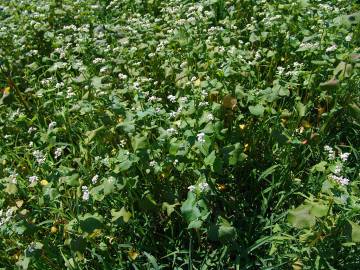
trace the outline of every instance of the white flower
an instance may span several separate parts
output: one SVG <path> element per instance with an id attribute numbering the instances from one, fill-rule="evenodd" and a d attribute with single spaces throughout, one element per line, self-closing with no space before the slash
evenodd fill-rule
<path id="1" fill-rule="evenodd" d="M 170 118 L 173 118 L 177 116 L 177 112 L 173 112 L 175 111 L 169 113 Z"/>
<path id="2" fill-rule="evenodd" d="M 152 167 L 156 166 L 157 164 L 157 162 L 153 160 L 154 161 L 150 161 L 149 166 Z"/>
<path id="3" fill-rule="evenodd" d="M 333 45 L 327 48 L 326 51 L 327 52 L 331 52 L 336 50 L 337 49 L 337 45 L 335 44 L 333 44 Z"/>
<path id="4" fill-rule="evenodd" d="M 82 199 L 85 201 L 89 200 L 89 195 L 90 197 L 89 191 L 87 186 L 82 186 L 82 193 L 83 191 Z"/>
<path id="5" fill-rule="evenodd" d="M 54 121 L 53 121 L 49 124 L 48 128 L 51 129 L 52 129 L 58 124 Z"/>
<path id="6" fill-rule="evenodd" d="M 299 47 L 302 49 L 313 49 L 317 48 L 319 44 L 317 42 L 315 43 L 301 43 Z"/>
<path id="7" fill-rule="evenodd" d="M 93 184 L 96 184 L 98 180 L 99 176 L 99 174 L 98 176 L 97 174 L 93 176 L 92 180 L 91 180 Z"/>
<path id="8" fill-rule="evenodd" d="M 335 170 L 334 168 L 334 172 L 337 176 L 338 175 L 341 173 L 342 167 L 341 165 L 336 165 Z"/>
<path id="9" fill-rule="evenodd" d="M 57 159 L 62 155 L 63 149 L 61 148 L 56 148 L 55 153 L 54 151 L 55 159 Z"/>
<path id="10" fill-rule="evenodd" d="M 12 173 L 9 177 L 9 182 L 13 184 L 17 184 L 17 178 L 18 174 L 16 173 Z"/>
<path id="11" fill-rule="evenodd" d="M 105 61 L 105 59 L 101 58 L 96 58 L 93 60 L 93 64 L 102 63 L 106 62 Z"/>
<path id="12" fill-rule="evenodd" d="M 70 87 L 68 87 L 67 90 L 67 94 L 66 98 L 68 98 L 68 99 L 73 97 L 74 95 L 75 97 L 75 93 L 74 93 L 72 88 Z"/>
<path id="13" fill-rule="evenodd" d="M 188 98 L 186 97 L 182 97 L 178 100 L 182 103 L 186 103 L 188 100 Z"/>
<path id="14" fill-rule="evenodd" d="M 350 180 L 347 178 L 340 176 L 334 175 L 330 175 L 331 178 L 336 181 L 342 185 L 348 185 Z"/>
<path id="15" fill-rule="evenodd" d="M 187 66 L 187 62 L 185 60 L 184 62 L 180 64 L 180 68 L 185 68 Z"/>
<path id="16" fill-rule="evenodd" d="M 151 101 L 156 101 L 157 99 L 157 97 L 155 96 L 150 96 L 148 99 L 148 101 L 153 102 Z"/>
<path id="17" fill-rule="evenodd" d="M 127 79 L 127 75 L 120 73 L 118 75 L 119 79 L 123 80 Z"/>
<path id="18" fill-rule="evenodd" d="M 8 218 L 12 217 L 13 211 L 12 207 L 11 209 L 10 207 L 6 212 L 5 216 Z"/>
<path id="19" fill-rule="evenodd" d="M 36 131 L 38 129 L 36 127 L 32 127 L 32 126 L 28 129 L 28 133 L 31 134 L 31 133 Z"/>
<path id="20" fill-rule="evenodd" d="M 200 191 L 204 192 L 205 191 L 209 189 L 209 187 L 208 183 L 200 183 L 199 186 Z"/>
<path id="21" fill-rule="evenodd" d="M 133 85 L 134 88 L 137 89 L 139 88 L 140 84 L 139 82 L 134 82 Z"/>
<path id="22" fill-rule="evenodd" d="M 348 34 L 345 38 L 346 41 L 349 42 L 352 40 L 352 34 Z"/>
<path id="23" fill-rule="evenodd" d="M 178 161 L 176 158 L 173 162 L 173 165 L 175 165 L 179 162 Z"/>
<path id="24" fill-rule="evenodd" d="M 124 139 L 123 138 L 120 142 L 120 146 L 123 147 L 127 146 L 126 145 L 126 140 Z"/>
<path id="25" fill-rule="evenodd" d="M 197 188 L 193 185 L 190 185 L 188 188 L 189 191 L 191 192 L 195 190 Z"/>
<path id="26" fill-rule="evenodd" d="M 108 68 L 109 67 L 105 66 L 100 69 L 100 73 L 105 73 L 107 70 Z"/>
<path id="27" fill-rule="evenodd" d="M 203 101 L 199 103 L 200 108 L 201 107 L 209 105 L 210 104 L 206 101 Z"/>
<path id="28" fill-rule="evenodd" d="M 174 128 L 170 128 L 165 131 L 170 135 L 176 134 L 177 132 L 178 131 Z"/>
<path id="29" fill-rule="evenodd" d="M 349 157 L 350 153 L 344 153 L 340 154 L 340 157 L 343 162 L 347 161 L 348 157 Z"/>
<path id="30" fill-rule="evenodd" d="M 335 153 L 332 147 L 331 147 L 327 145 L 325 145 L 324 148 L 325 151 L 328 152 L 328 159 L 330 160 L 334 160 L 335 158 Z"/>
<path id="31" fill-rule="evenodd" d="M 206 135 L 202 132 L 198 134 L 197 135 L 197 140 L 202 143 L 205 142 L 204 136 Z"/>
<path id="32" fill-rule="evenodd" d="M 38 164 L 41 164 L 45 162 L 45 158 L 43 153 L 41 151 L 37 150 L 35 150 L 34 152 L 33 150 L 33 155 L 35 158 Z"/>
<path id="33" fill-rule="evenodd" d="M 210 121 L 214 120 L 214 118 L 213 113 L 212 115 L 211 113 L 207 115 L 207 119 Z"/>
<path id="34" fill-rule="evenodd" d="M 30 176 L 29 179 L 30 183 L 32 184 L 38 181 L 38 177 L 36 176 Z"/>
<path id="35" fill-rule="evenodd" d="M 280 75 L 282 75 L 285 69 L 285 68 L 280 66 L 278 67 L 277 68 L 279 76 Z"/>
<path id="36" fill-rule="evenodd" d="M 176 101 L 176 97 L 173 95 L 168 95 L 167 97 L 170 102 L 174 103 Z"/>
<path id="37" fill-rule="evenodd" d="M 64 83 L 62 82 L 58 82 L 60 83 L 56 83 L 55 87 L 56 89 L 60 89 L 60 88 L 64 87 Z"/>

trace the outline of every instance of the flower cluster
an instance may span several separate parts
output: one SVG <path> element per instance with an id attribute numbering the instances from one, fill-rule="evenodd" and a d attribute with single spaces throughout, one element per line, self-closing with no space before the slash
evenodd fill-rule
<path id="1" fill-rule="evenodd" d="M 87 186 L 82 186 L 82 198 L 84 201 L 88 201 L 90 196 L 89 190 Z"/>
<path id="2" fill-rule="evenodd" d="M 335 150 L 331 147 L 325 144 L 324 149 L 327 153 L 329 161 L 333 161 L 336 162 L 335 166 L 333 170 L 333 174 L 330 174 L 329 177 L 337 182 L 342 185 L 348 185 L 350 181 L 349 179 L 343 176 L 341 176 L 341 174 L 343 170 L 343 163 L 347 161 L 349 156 L 350 156 L 350 153 L 344 152 L 346 153 L 341 153 L 337 156 L 340 158 L 336 161 L 336 154 Z"/>
<path id="3" fill-rule="evenodd" d="M 2 210 L 0 210 L 0 226 L 1 226 L 10 221 L 10 220 L 13 216 L 13 212 L 14 212 L 13 208 L 8 208 L 6 212 L 5 212 Z"/>
<path id="4" fill-rule="evenodd" d="M 204 192 L 209 190 L 210 189 L 209 184 L 205 182 L 202 182 L 196 185 L 192 185 L 188 187 L 188 189 L 191 193 L 192 192 L 196 190 L 199 190 L 200 192 Z"/>
<path id="5" fill-rule="evenodd" d="M 33 156 L 35 157 L 36 161 L 39 165 L 43 164 L 45 161 L 45 157 L 43 153 L 39 150 L 35 150 L 34 152 L 33 150 Z"/>

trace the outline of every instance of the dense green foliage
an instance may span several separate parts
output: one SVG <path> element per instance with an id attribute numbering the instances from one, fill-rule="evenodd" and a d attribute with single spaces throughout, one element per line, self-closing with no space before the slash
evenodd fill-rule
<path id="1" fill-rule="evenodd" d="M 0 269 L 168 269 L 360 269 L 360 213 L 360 3 L 348 0 L 261 0 L 206 0 L 200 1 L 178 0 L 0 0 Z"/>

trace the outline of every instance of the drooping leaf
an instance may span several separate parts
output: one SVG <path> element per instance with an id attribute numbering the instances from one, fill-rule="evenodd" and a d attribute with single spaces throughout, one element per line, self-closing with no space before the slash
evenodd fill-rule
<path id="1" fill-rule="evenodd" d="M 111 220 L 112 222 L 116 221 L 121 217 L 126 224 L 128 222 L 132 215 L 132 214 L 125 209 L 125 207 L 123 207 L 118 211 L 117 211 L 113 209 L 111 210 L 112 220 Z"/>
<path id="2" fill-rule="evenodd" d="M 134 151 L 139 150 L 137 149 L 142 149 L 146 148 L 147 144 L 147 137 L 146 135 L 144 136 L 138 134 L 131 138 L 131 143 Z"/>
<path id="3" fill-rule="evenodd" d="M 168 216 L 169 216 L 175 211 L 175 207 L 179 205 L 179 203 L 171 204 L 170 204 L 166 202 L 165 201 L 162 205 L 162 209 L 164 212 L 165 210 Z"/>
<path id="4" fill-rule="evenodd" d="M 79 218 L 80 222 L 80 226 L 82 230 L 88 233 L 92 233 L 95 229 L 101 229 L 103 226 L 103 217 L 97 213 L 93 214 L 88 213 L 83 216 L 80 216 Z"/>
<path id="5" fill-rule="evenodd" d="M 289 211 L 288 218 L 289 223 L 293 226 L 299 229 L 313 227 L 311 226 L 315 225 L 316 220 L 314 215 L 312 214 L 311 213 L 311 205 L 301 205 L 293 210 Z"/>
<path id="6" fill-rule="evenodd" d="M 196 197 L 194 193 L 190 192 L 188 192 L 188 196 L 186 201 L 184 201 L 181 207 L 181 211 L 188 223 L 189 223 L 195 220 L 201 216 L 200 210 L 199 209 L 196 205 Z"/>
<path id="7" fill-rule="evenodd" d="M 351 226 L 351 233 L 352 241 L 355 242 L 360 242 L 360 225 L 357 224 L 351 221 L 349 221 L 349 222 Z"/>
<path id="8" fill-rule="evenodd" d="M 110 177 L 106 179 L 105 178 L 103 185 L 103 190 L 105 195 L 107 195 L 113 192 L 115 188 L 115 184 L 116 180 L 114 177 Z"/>
<path id="9" fill-rule="evenodd" d="M 310 203 L 311 207 L 310 213 L 316 217 L 318 217 L 318 218 L 326 216 L 329 210 L 329 206 L 324 204 L 320 202 L 312 202 Z"/>
<path id="10" fill-rule="evenodd" d="M 89 144 L 97 134 L 97 133 L 105 128 L 104 126 L 100 126 L 99 128 L 89 131 L 88 130 L 85 134 L 86 137 L 85 140 L 85 144 Z"/>
<path id="11" fill-rule="evenodd" d="M 197 229 L 201 228 L 201 227 L 203 223 L 203 221 L 198 219 L 191 221 L 188 226 L 188 229 Z"/>
<path id="12" fill-rule="evenodd" d="M 160 269 L 154 256 L 146 252 L 144 252 L 144 256 L 145 255 L 152 266 L 154 270 L 160 270 Z"/>
<path id="13" fill-rule="evenodd" d="M 210 166 L 212 166 L 213 165 L 216 158 L 215 150 L 211 152 L 204 160 L 204 164 Z"/>
<path id="14" fill-rule="evenodd" d="M 249 109 L 250 113 L 256 116 L 263 116 L 265 109 L 263 105 L 259 104 L 258 104 L 254 106 L 249 106 Z"/>
<path id="15" fill-rule="evenodd" d="M 78 186 L 80 184 L 79 181 L 79 175 L 78 173 L 74 173 L 74 174 L 67 176 L 63 176 L 59 178 L 59 180 L 61 183 L 65 183 L 66 185 L 73 186 Z"/>
<path id="16" fill-rule="evenodd" d="M 219 228 L 218 233 L 219 239 L 222 241 L 227 241 L 234 240 L 236 235 L 236 231 L 235 229 L 225 218 L 221 217 L 220 216 L 218 224 Z"/>
<path id="17" fill-rule="evenodd" d="M 311 171 L 324 172 L 326 169 L 327 162 L 325 161 L 321 161 L 321 162 L 315 165 L 311 168 Z"/>

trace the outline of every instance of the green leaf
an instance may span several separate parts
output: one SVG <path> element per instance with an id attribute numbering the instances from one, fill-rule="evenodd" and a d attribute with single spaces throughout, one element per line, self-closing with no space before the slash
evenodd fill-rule
<path id="1" fill-rule="evenodd" d="M 155 258 L 155 257 L 150 254 L 146 252 L 144 252 L 144 254 L 147 258 L 150 263 L 154 269 L 155 270 L 160 270 L 160 269 Z"/>
<path id="2" fill-rule="evenodd" d="M 259 36 L 257 36 L 253 31 L 250 35 L 249 40 L 252 44 L 253 43 L 259 40 L 260 40 Z"/>
<path id="3" fill-rule="evenodd" d="M 98 128 L 90 131 L 87 131 L 85 134 L 86 137 L 84 141 L 86 143 L 84 144 L 89 144 L 92 140 L 97 134 L 97 133 L 105 128 L 106 127 L 102 126 Z"/>
<path id="4" fill-rule="evenodd" d="M 213 165 L 216 158 L 215 150 L 213 150 L 204 160 L 204 164 L 210 166 L 212 166 Z"/>
<path id="5" fill-rule="evenodd" d="M 358 120 L 359 122 L 360 120 L 360 107 L 355 103 L 350 103 L 349 105 L 348 103 L 348 108 L 352 116 Z"/>
<path id="6" fill-rule="evenodd" d="M 15 264 L 23 270 L 27 270 L 28 269 L 31 258 L 29 257 L 24 257 L 24 258 L 20 260 Z"/>
<path id="7" fill-rule="evenodd" d="M 289 96 L 290 94 L 290 93 L 289 89 L 280 85 L 278 87 L 278 92 L 279 96 Z"/>
<path id="8" fill-rule="evenodd" d="M 12 183 L 8 183 L 6 186 L 5 191 L 6 193 L 11 194 L 16 194 L 18 190 L 17 186 L 15 185 L 17 184 Z"/>
<path id="9" fill-rule="evenodd" d="M 162 209 L 164 212 L 165 210 L 168 216 L 169 216 L 175 211 L 175 207 L 179 205 L 179 203 L 177 203 L 170 205 L 169 203 L 165 202 L 162 205 Z"/>
<path id="10" fill-rule="evenodd" d="M 219 227 L 218 234 L 220 240 L 223 241 L 227 241 L 234 240 L 236 236 L 236 231 L 235 229 L 225 218 L 219 217 L 219 221 L 218 223 Z"/>
<path id="11" fill-rule="evenodd" d="M 181 211 L 185 218 L 189 223 L 195 220 L 201 216 L 200 210 L 199 209 L 196 205 L 196 197 L 194 193 L 192 192 L 188 192 L 188 196 L 186 201 L 184 201 L 181 207 Z"/>
<path id="12" fill-rule="evenodd" d="M 55 63 L 46 71 L 50 72 L 54 72 L 65 67 L 66 65 L 66 63 L 64 62 L 57 62 Z"/>
<path id="13" fill-rule="evenodd" d="M 130 211 L 129 213 L 125 208 L 126 207 L 123 207 L 119 210 L 121 211 L 115 211 L 113 208 L 111 211 L 112 218 L 111 220 L 112 222 L 116 221 L 121 217 L 126 224 L 128 222 L 132 215 Z"/>
<path id="14" fill-rule="evenodd" d="M 300 117 L 304 117 L 306 112 L 306 107 L 303 103 L 299 102 L 296 105 L 296 109 Z"/>
<path id="15" fill-rule="evenodd" d="M 171 142 L 170 145 L 169 149 L 169 153 L 172 155 L 176 155 L 180 146 L 179 144 L 175 142 Z"/>
<path id="16" fill-rule="evenodd" d="M 329 206 L 327 205 L 325 205 L 319 202 L 311 202 L 310 205 L 312 206 L 310 212 L 313 215 L 318 218 L 326 216 L 329 210 Z"/>
<path id="17" fill-rule="evenodd" d="M 102 84 L 102 77 L 99 77 L 95 76 L 97 77 L 93 77 L 91 81 L 92 86 L 96 89 L 100 89 L 104 87 L 104 84 Z"/>
<path id="18" fill-rule="evenodd" d="M 249 109 L 250 113 L 256 116 L 263 116 L 265 110 L 264 106 L 260 105 L 262 104 L 258 104 L 254 106 L 249 106 Z"/>
<path id="19" fill-rule="evenodd" d="M 126 160 L 122 162 L 121 162 L 115 166 L 114 172 L 117 173 L 125 171 L 129 169 L 132 165 L 132 161 L 130 160 Z"/>
<path id="20" fill-rule="evenodd" d="M 326 169 L 327 162 L 325 161 L 321 161 L 321 162 L 313 166 L 311 169 L 312 173 L 314 171 L 320 172 L 324 172 Z"/>
<path id="21" fill-rule="evenodd" d="M 134 152 L 135 151 L 139 149 L 143 149 L 147 147 L 147 136 L 135 135 L 137 136 L 132 137 L 131 140 L 131 144 L 133 148 Z"/>
<path id="22" fill-rule="evenodd" d="M 71 239 L 70 243 L 70 247 L 72 251 L 79 252 L 83 253 L 86 249 L 86 243 L 85 239 L 81 236 L 73 239 Z"/>
<path id="23" fill-rule="evenodd" d="M 98 201 L 102 201 L 104 199 L 105 195 L 103 193 L 104 188 L 103 185 L 100 185 L 93 187 L 90 191 L 91 196 L 93 200 Z"/>
<path id="24" fill-rule="evenodd" d="M 64 176 L 59 178 L 59 181 L 62 183 L 64 183 L 70 186 L 79 186 L 80 182 L 79 184 L 79 175 L 80 174 L 77 173 L 73 174 L 69 176 Z"/>
<path id="25" fill-rule="evenodd" d="M 228 148 L 230 152 L 228 154 L 229 161 L 229 165 L 236 165 L 239 160 L 239 156 L 241 152 L 240 148 L 241 144 L 239 143 L 237 143 L 229 147 Z"/>
<path id="26" fill-rule="evenodd" d="M 203 223 L 203 221 L 201 220 L 196 219 L 196 220 L 191 221 L 188 226 L 188 229 L 197 229 L 201 228 L 201 227 Z"/>
<path id="27" fill-rule="evenodd" d="M 300 206 L 293 210 L 289 211 L 288 218 L 289 223 L 293 226 L 300 229 L 312 227 L 315 223 L 316 221 L 315 216 L 311 214 L 311 210 L 312 206 L 310 205 L 300 205 Z"/>
<path id="28" fill-rule="evenodd" d="M 114 177 L 110 177 L 106 179 L 105 178 L 103 185 L 104 194 L 107 195 L 113 192 L 115 188 L 115 184 L 116 180 Z"/>
<path id="29" fill-rule="evenodd" d="M 352 241 L 355 242 L 360 242 L 360 225 L 357 224 L 351 221 L 349 221 L 349 222 L 351 226 L 351 233 Z"/>
<path id="30" fill-rule="evenodd" d="M 97 213 L 93 214 L 86 213 L 84 216 L 80 216 L 79 218 L 80 222 L 80 226 L 82 230 L 88 233 L 92 233 L 95 229 L 101 229 L 103 226 L 103 217 Z"/>

